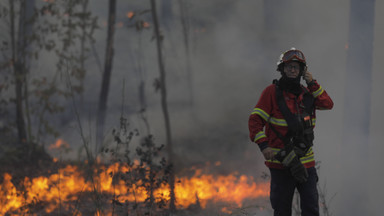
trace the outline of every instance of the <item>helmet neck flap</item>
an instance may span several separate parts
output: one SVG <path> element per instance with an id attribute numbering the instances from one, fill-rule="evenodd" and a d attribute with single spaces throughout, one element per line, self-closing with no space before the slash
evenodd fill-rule
<path id="1" fill-rule="evenodd" d="M 279 80 L 278 85 L 281 90 L 290 92 L 298 96 L 302 91 L 300 81 L 301 76 L 299 75 L 298 77 L 294 78 L 290 78 L 286 76 L 284 72 L 282 72 L 282 76 Z"/>

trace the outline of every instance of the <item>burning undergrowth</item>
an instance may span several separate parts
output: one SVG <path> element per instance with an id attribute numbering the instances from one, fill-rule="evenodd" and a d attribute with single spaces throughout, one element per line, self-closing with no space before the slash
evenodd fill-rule
<path id="1" fill-rule="evenodd" d="M 54 158 L 50 166 L 41 174 L 25 176 L 15 175 L 11 172 L 4 172 L 0 179 L 0 215 L 167 215 L 170 210 L 171 195 L 170 182 L 170 174 L 174 169 L 162 155 L 163 145 L 157 145 L 151 135 L 142 137 L 134 152 L 130 152 L 130 143 L 135 136 L 139 136 L 138 131 L 128 132 L 125 124 L 119 130 L 112 130 L 113 145 L 103 146 L 101 152 L 95 160 L 90 159 L 82 163 L 65 162 L 59 158 Z M 236 173 L 232 173 L 224 175 L 215 173 L 214 170 L 221 166 L 221 162 L 218 161 L 212 164 L 208 163 L 180 170 L 175 175 L 174 189 L 175 206 L 179 216 L 184 214 L 193 215 L 204 214 L 210 210 L 214 209 L 218 211 L 213 215 L 220 215 L 232 213 L 234 209 L 244 208 L 244 204 L 260 199 L 265 200 L 269 193 L 269 183 L 263 182 L 257 183 L 253 177 Z M 48 148 L 64 150 L 71 146 L 63 140 L 59 140 Z"/>
<path id="2" fill-rule="evenodd" d="M 23 214 L 36 215 L 112 215 L 113 212 L 118 215 L 123 212 L 132 214 L 141 215 L 151 210 L 151 214 L 160 215 L 166 211 L 169 203 L 169 186 L 166 180 L 162 181 L 150 179 L 150 168 L 146 166 L 141 167 L 140 162 L 135 160 L 133 167 L 122 163 L 116 163 L 108 166 L 98 165 L 91 173 L 77 166 L 69 165 L 50 175 L 31 178 L 26 177 L 17 184 L 13 183 L 11 174 L 4 173 L 0 187 L 0 195 L 1 215 L 18 215 Z M 244 201 L 267 197 L 269 192 L 267 183 L 255 183 L 253 178 L 248 176 L 235 174 L 224 176 L 219 176 L 203 173 L 201 169 L 191 168 L 192 176 L 188 177 L 176 177 L 175 194 L 178 209 L 192 210 L 199 211 L 216 204 L 226 204 L 241 207 Z M 144 178 L 140 173 L 142 168 L 146 169 Z"/>

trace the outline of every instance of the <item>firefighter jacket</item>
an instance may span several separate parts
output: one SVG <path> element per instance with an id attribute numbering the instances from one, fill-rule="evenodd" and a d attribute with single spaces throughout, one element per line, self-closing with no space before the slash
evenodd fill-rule
<path id="1" fill-rule="evenodd" d="M 272 148 L 275 154 L 283 148 L 284 148 L 284 143 L 272 129 L 270 125 L 283 136 L 287 135 L 288 129 L 288 125 L 281 112 L 279 109 L 276 98 L 276 89 L 275 84 L 271 84 L 263 91 L 259 100 L 252 112 L 249 118 L 248 127 L 249 125 L 250 139 L 259 145 L 261 151 L 268 147 Z M 334 103 L 325 90 L 315 80 L 308 86 L 307 90 L 314 96 L 314 106 L 315 108 L 311 115 L 312 125 L 315 126 L 316 118 L 315 109 L 323 110 L 332 109 Z M 294 94 L 283 90 L 283 96 L 290 111 L 294 114 L 303 113 L 303 96 L 305 92 L 304 89 L 305 87 L 301 85 L 303 92 L 297 96 Z M 305 156 L 301 157 L 300 159 L 303 165 L 307 168 L 313 167 L 315 165 L 314 154 L 311 147 Z M 283 166 L 278 160 L 268 160 L 264 163 L 270 168 L 283 168 Z"/>

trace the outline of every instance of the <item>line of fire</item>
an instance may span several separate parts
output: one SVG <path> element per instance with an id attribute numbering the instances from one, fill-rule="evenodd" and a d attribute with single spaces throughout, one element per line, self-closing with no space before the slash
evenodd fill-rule
<path id="1" fill-rule="evenodd" d="M 127 212 L 127 208 L 134 208 L 136 214 L 141 215 L 146 212 L 140 206 L 141 204 L 162 205 L 169 203 L 170 188 L 168 183 L 159 180 L 150 170 L 155 168 L 136 160 L 131 164 L 117 162 L 108 166 L 97 163 L 89 173 L 81 166 L 75 164 L 67 165 L 62 164 L 59 168 L 52 170 L 47 175 L 32 177 L 26 177 L 15 182 L 12 175 L 7 173 L 3 174 L 3 178 L 0 188 L 1 215 L 55 215 L 59 214 L 66 215 L 122 215 Z M 234 209 L 242 207 L 245 200 L 265 199 L 269 194 L 269 184 L 265 182 L 256 183 L 253 177 L 236 173 L 225 175 L 217 175 L 206 173 L 207 169 L 221 166 L 220 161 L 213 164 L 205 164 L 204 168 L 192 167 L 186 171 L 189 175 L 177 176 L 175 187 L 176 205 L 178 209 L 195 212 L 215 205 L 219 206 L 218 212 L 230 213 Z M 95 212 L 89 207 L 84 211 L 84 207 L 93 205 L 95 193 L 96 193 L 102 206 L 101 210 Z M 70 147 L 60 138 L 56 143 L 51 145 L 50 149 Z M 59 165 L 59 158 L 53 158 L 53 164 Z M 161 212 L 155 211 L 154 216 Z M 145 177 L 139 176 L 143 172 Z M 148 201 L 153 198 L 152 204 Z"/>

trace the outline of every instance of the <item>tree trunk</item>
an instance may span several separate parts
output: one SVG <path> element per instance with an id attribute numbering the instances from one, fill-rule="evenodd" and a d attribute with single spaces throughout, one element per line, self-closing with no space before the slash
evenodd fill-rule
<path id="1" fill-rule="evenodd" d="M 102 143 L 103 137 L 105 120 L 106 116 L 107 103 L 109 88 L 112 69 L 114 51 L 113 47 L 114 41 L 114 34 L 115 28 L 114 28 L 116 16 L 116 0 L 110 0 L 109 3 L 108 31 L 107 36 L 107 44 L 105 58 L 105 63 L 101 89 L 100 93 L 98 111 L 97 125 L 96 144 L 96 153 L 97 153 L 99 146 Z"/>
<path id="2" fill-rule="evenodd" d="M 166 80 L 166 76 L 164 66 L 162 54 L 162 40 L 160 36 L 159 26 L 156 9 L 156 5 L 155 0 L 151 0 L 151 6 L 152 16 L 154 24 L 154 28 L 156 38 L 157 46 L 158 60 L 160 75 L 160 84 L 161 100 L 162 108 L 164 116 L 166 133 L 166 140 L 168 156 L 168 162 L 170 166 L 173 166 L 173 148 L 172 143 L 171 128 L 169 114 L 167 104 Z M 172 168 L 170 174 L 169 185 L 170 183 L 170 208 L 169 206 L 171 212 L 175 211 L 175 196 L 174 189 L 175 183 L 174 168 Z"/>
<path id="3" fill-rule="evenodd" d="M 349 35 L 346 71 L 346 90 L 343 114 L 344 114 L 343 141 L 343 158 L 344 164 L 342 168 L 347 179 L 343 181 L 348 181 L 348 185 L 342 189 L 343 210 L 347 210 L 340 215 L 350 214 L 349 206 L 360 206 L 354 209 L 354 215 L 364 215 L 368 210 L 361 200 L 366 200 L 368 196 L 367 192 L 369 188 L 363 187 L 368 184 L 361 184 L 362 181 L 366 181 L 368 173 L 367 169 L 370 157 L 369 152 L 370 115 L 371 99 L 372 67 L 375 7 L 375 0 L 370 0 L 363 1 L 359 0 L 350 0 L 350 12 Z"/>
<path id="4" fill-rule="evenodd" d="M 374 29 L 374 17 L 375 7 L 374 9 L 375 0 L 369 0 L 364 1 L 356 0 L 351 0 L 350 17 L 350 24 L 348 48 L 347 59 L 346 88 L 346 96 L 345 107 L 349 108 L 344 110 L 345 117 L 345 124 L 348 129 L 348 134 L 353 130 L 352 134 L 357 137 L 365 137 L 360 141 L 367 141 L 369 136 L 371 94 L 372 72 L 373 45 Z M 366 146 L 360 150 L 366 151 Z M 361 104 L 363 104 L 363 111 L 361 108 Z M 351 139 L 352 141 L 356 139 Z"/>
<path id="5" fill-rule="evenodd" d="M 10 5 L 11 29 L 12 57 L 14 64 L 15 91 L 16 117 L 16 122 L 18 134 L 19 142 L 24 143 L 28 143 L 27 136 L 27 132 L 25 123 L 24 110 L 23 103 L 26 98 L 23 92 L 25 93 L 26 79 L 26 72 L 25 55 L 27 43 L 27 29 L 29 18 L 26 13 L 30 11 L 27 8 L 26 1 L 20 1 L 20 13 L 18 31 L 18 37 L 16 41 L 15 20 L 14 1 L 11 0 L 9 1 Z"/>
<path id="6" fill-rule="evenodd" d="M 87 23 L 88 20 L 84 19 L 82 19 L 81 22 L 81 27 L 83 28 L 81 33 L 80 40 L 80 56 L 79 54 L 80 62 L 80 67 L 81 73 L 84 73 L 84 76 L 86 71 L 85 66 L 85 62 L 87 58 L 86 55 L 86 50 L 87 34 L 88 34 L 86 29 Z M 86 14 L 88 11 L 88 0 L 84 0 L 81 2 L 81 6 L 82 10 L 81 13 Z M 84 91 L 81 91 L 81 102 L 83 105 L 84 99 Z M 80 86 L 84 87 L 84 78 L 83 79 L 82 77 Z"/>
<path id="7" fill-rule="evenodd" d="M 24 19 L 25 21 L 23 26 L 24 30 L 22 31 L 24 35 L 23 44 L 23 52 L 24 72 L 24 96 L 25 114 L 27 122 L 27 141 L 31 143 L 32 135 L 32 129 L 30 117 L 29 96 L 28 84 L 27 79 L 27 75 L 29 74 L 30 64 L 30 59 L 25 57 L 29 54 L 32 53 L 32 48 L 27 41 L 28 39 L 29 41 L 33 34 L 33 24 L 32 19 L 34 18 L 35 14 L 35 0 L 25 0 L 24 9 L 24 14 L 25 18 Z"/>
<path id="8" fill-rule="evenodd" d="M 194 101 L 193 88 L 192 67 L 191 63 L 190 50 L 190 42 L 189 37 L 190 27 L 188 11 L 188 8 L 185 1 L 184 0 L 180 0 L 179 2 L 180 10 L 180 15 L 181 13 L 180 19 L 183 31 L 183 36 L 185 48 L 186 60 L 187 83 L 188 87 L 189 105 L 193 106 Z"/>

